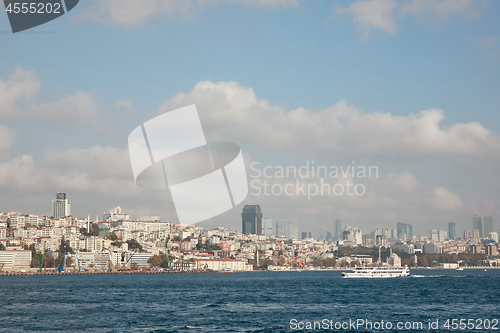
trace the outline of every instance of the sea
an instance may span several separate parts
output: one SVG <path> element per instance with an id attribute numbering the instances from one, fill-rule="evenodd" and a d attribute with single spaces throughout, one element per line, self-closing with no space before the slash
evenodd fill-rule
<path id="1" fill-rule="evenodd" d="M 342 279 L 340 271 L 197 273 L 33 276 L 0 276 L 0 331 L 5 332 L 328 332 L 448 332 L 452 331 L 471 332 L 500 332 L 500 269 L 478 270 L 467 269 L 462 271 L 448 270 L 413 270 L 409 278 L 369 279 Z"/>

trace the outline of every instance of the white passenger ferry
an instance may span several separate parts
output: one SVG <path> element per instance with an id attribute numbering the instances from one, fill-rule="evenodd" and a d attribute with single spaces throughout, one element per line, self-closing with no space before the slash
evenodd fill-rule
<path id="1" fill-rule="evenodd" d="M 391 267 L 389 266 L 385 267 L 358 267 L 351 271 L 353 272 L 342 272 L 342 278 L 385 278 L 402 277 L 406 277 L 410 276 L 410 272 L 408 267 Z"/>

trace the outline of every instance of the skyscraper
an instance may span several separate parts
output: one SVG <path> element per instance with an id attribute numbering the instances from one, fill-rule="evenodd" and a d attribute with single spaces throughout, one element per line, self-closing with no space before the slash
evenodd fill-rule
<path id="1" fill-rule="evenodd" d="M 242 218 L 242 233 L 247 235 L 250 234 L 262 234 L 262 215 L 260 205 L 245 205 L 241 214 Z"/>
<path id="2" fill-rule="evenodd" d="M 276 236 L 279 237 L 286 236 L 285 226 L 286 220 L 285 218 L 278 218 L 276 224 Z"/>
<path id="3" fill-rule="evenodd" d="M 443 242 L 445 241 L 447 237 L 447 233 L 446 230 L 438 230 L 438 240 L 439 242 Z"/>
<path id="4" fill-rule="evenodd" d="M 456 238 L 456 223 L 454 222 L 449 222 L 448 225 L 448 235 L 450 239 L 452 239 Z"/>
<path id="5" fill-rule="evenodd" d="M 289 220 L 287 224 L 286 222 L 285 234 L 287 239 L 298 239 L 298 218 L 289 218 Z"/>
<path id="6" fill-rule="evenodd" d="M 478 230 L 479 232 L 479 237 L 483 237 L 483 228 L 482 217 L 475 215 L 472 218 L 472 230 Z"/>
<path id="7" fill-rule="evenodd" d="M 482 237 L 489 237 L 489 233 L 493 232 L 494 231 L 493 226 L 493 217 L 489 215 L 487 215 L 483 217 L 483 233 Z"/>
<path id="8" fill-rule="evenodd" d="M 412 240 L 413 236 L 413 232 L 412 230 L 413 228 L 411 224 L 408 224 L 400 222 L 398 223 L 397 224 L 397 238 L 407 240 Z"/>
<path id="9" fill-rule="evenodd" d="M 468 239 L 471 238 L 471 231 L 467 230 L 469 229 L 464 229 L 464 231 L 463 235 L 464 239 Z"/>
<path id="10" fill-rule="evenodd" d="M 413 226 L 410 224 L 405 224 L 405 230 L 407 238 L 407 240 L 412 240 L 413 238 Z"/>
<path id="11" fill-rule="evenodd" d="M 52 199 L 52 216 L 55 218 L 63 218 L 67 216 L 70 216 L 70 202 L 66 197 L 66 193 L 56 193 L 56 199 Z"/>
<path id="12" fill-rule="evenodd" d="M 335 222 L 334 240 L 339 241 L 337 240 L 342 240 L 343 235 L 342 234 L 343 230 L 342 229 L 342 222 L 340 219 L 336 219 Z"/>
<path id="13" fill-rule="evenodd" d="M 397 223 L 397 238 L 402 238 L 402 236 L 405 232 L 405 224 L 401 222 Z"/>
<path id="14" fill-rule="evenodd" d="M 264 235 L 268 237 L 272 237 L 273 235 L 273 229 L 272 222 L 272 218 L 263 218 L 263 231 Z"/>

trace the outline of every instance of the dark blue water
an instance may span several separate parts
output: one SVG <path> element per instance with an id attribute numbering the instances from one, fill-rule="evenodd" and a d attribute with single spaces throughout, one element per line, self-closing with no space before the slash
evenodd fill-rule
<path id="1" fill-rule="evenodd" d="M 422 322 L 423 329 L 401 330 L 407 332 L 450 332 L 443 327 L 447 319 L 500 319 L 500 270 L 478 270 L 455 271 L 451 270 L 412 271 L 413 277 L 394 279 L 342 279 L 339 272 L 254 272 L 242 273 L 98 275 L 66 276 L 34 276 L 0 277 L 0 330 L 7 332 L 35 331 L 40 332 L 64 331 L 75 332 L 286 332 L 298 331 L 289 321 L 295 319 L 297 324 L 324 320 L 333 321 L 329 325 L 362 319 L 373 323 Z M 350 326 L 350 328 L 337 330 L 343 332 L 383 331 Z M 428 322 L 438 320 L 439 329 L 428 329 Z M 479 331 L 496 331 L 482 327 Z M 302 331 L 327 331 L 326 329 Z M 386 332 L 399 331 L 394 328 Z"/>

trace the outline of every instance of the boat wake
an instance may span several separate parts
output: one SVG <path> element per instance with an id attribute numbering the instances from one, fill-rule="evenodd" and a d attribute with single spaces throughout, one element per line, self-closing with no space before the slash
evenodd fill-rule
<path id="1" fill-rule="evenodd" d="M 419 278 L 434 278 L 443 277 L 446 275 L 410 275 L 410 277 Z"/>

